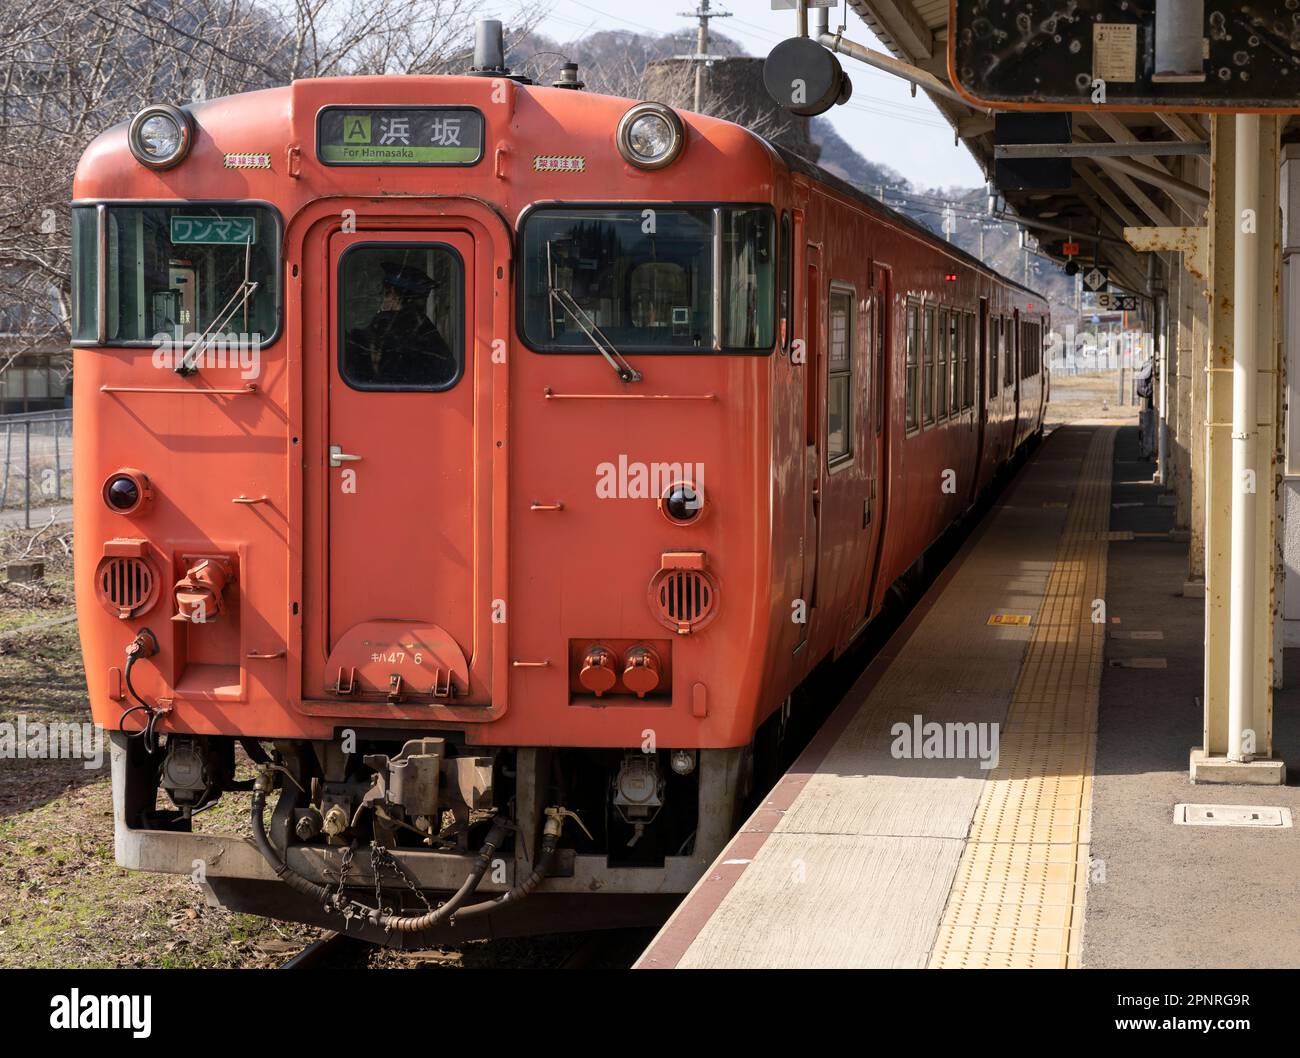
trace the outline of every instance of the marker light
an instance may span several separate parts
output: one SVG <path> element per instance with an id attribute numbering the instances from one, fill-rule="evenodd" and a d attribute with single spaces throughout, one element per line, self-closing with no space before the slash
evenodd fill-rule
<path id="1" fill-rule="evenodd" d="M 120 514 L 130 514 L 141 512 L 144 507 L 152 498 L 152 491 L 147 477 L 139 472 L 132 470 L 120 470 L 109 477 L 105 482 L 102 489 L 102 496 L 109 509 Z"/>
<path id="2" fill-rule="evenodd" d="M 685 482 L 678 482 L 669 487 L 659 501 L 659 507 L 668 519 L 675 524 L 686 525 L 696 520 L 701 514 L 704 504 L 704 496 L 692 484 Z"/>
<path id="3" fill-rule="evenodd" d="M 188 153 L 192 140 L 192 129 L 189 117 L 178 108 L 165 104 L 157 104 L 145 108 L 132 119 L 128 132 L 128 140 L 131 151 L 140 163 L 152 169 L 163 170 L 177 165 Z"/>
<path id="4" fill-rule="evenodd" d="M 681 120 L 673 109 L 663 104 L 652 102 L 645 102 L 636 105 L 624 114 L 618 125 L 616 136 L 619 151 L 624 159 L 637 167 L 652 170 L 666 167 L 680 154 L 685 141 L 684 128 Z"/>

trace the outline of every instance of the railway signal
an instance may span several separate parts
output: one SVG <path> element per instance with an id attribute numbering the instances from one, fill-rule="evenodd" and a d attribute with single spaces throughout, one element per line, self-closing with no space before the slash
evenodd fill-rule
<path id="1" fill-rule="evenodd" d="M 1099 266 L 1095 266 L 1083 274 L 1083 281 L 1086 288 L 1090 291 L 1095 293 L 1104 289 L 1109 284 L 1109 277 L 1108 270 Z"/>

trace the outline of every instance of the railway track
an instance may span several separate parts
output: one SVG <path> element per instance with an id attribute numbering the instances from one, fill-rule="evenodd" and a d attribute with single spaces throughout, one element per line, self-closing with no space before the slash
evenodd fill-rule
<path id="1" fill-rule="evenodd" d="M 367 955 L 374 946 L 357 938 L 332 931 L 313 942 L 281 965 L 280 969 L 319 969 L 364 968 Z"/>
<path id="2" fill-rule="evenodd" d="M 550 966 L 557 969 L 612 969 L 629 967 L 654 935 L 655 929 L 636 928 L 609 930 L 569 935 L 573 947 L 557 961 L 548 952 L 554 951 L 556 941 L 563 943 L 565 938 L 555 937 L 535 950 L 517 941 L 502 945 L 501 950 L 488 960 L 489 965 L 528 967 Z M 282 964 L 279 969 L 361 969 L 370 966 L 370 955 L 378 949 L 372 944 L 351 936 L 332 932 L 309 944 Z M 427 960 L 417 957 L 405 966 L 413 968 L 444 960 L 437 958 Z M 455 961 L 454 955 L 445 961 L 450 965 Z M 393 968 L 391 962 L 380 968 Z"/>

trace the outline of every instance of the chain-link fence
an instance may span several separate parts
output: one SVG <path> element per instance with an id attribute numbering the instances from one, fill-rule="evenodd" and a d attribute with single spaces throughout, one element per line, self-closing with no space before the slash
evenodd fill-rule
<path id="1" fill-rule="evenodd" d="M 72 411 L 57 411 L 0 416 L 0 526 L 42 524 L 58 511 L 61 515 L 72 499 Z"/>

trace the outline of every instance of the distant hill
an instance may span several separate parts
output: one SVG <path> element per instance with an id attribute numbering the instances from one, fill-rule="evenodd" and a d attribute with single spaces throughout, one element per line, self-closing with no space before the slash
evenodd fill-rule
<path id="1" fill-rule="evenodd" d="M 818 163 L 821 167 L 860 188 L 876 195 L 878 188 L 901 190 L 910 190 L 910 184 L 897 171 L 867 159 L 850 145 L 834 128 L 827 118 L 815 118 L 812 123 L 812 140 L 822 148 Z"/>

